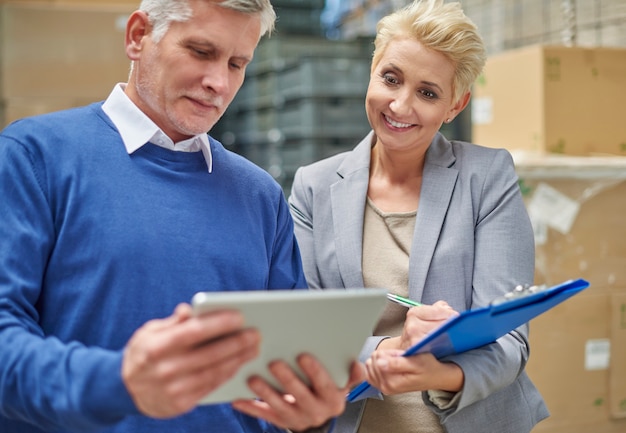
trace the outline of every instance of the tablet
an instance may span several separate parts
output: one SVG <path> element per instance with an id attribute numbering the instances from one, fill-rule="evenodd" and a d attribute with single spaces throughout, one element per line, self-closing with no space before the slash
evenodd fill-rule
<path id="1" fill-rule="evenodd" d="M 253 375 L 259 375 L 277 389 L 281 388 L 266 367 L 271 361 L 279 359 L 286 361 L 304 381 L 308 382 L 296 362 L 297 356 L 304 352 L 311 353 L 323 364 L 339 387 L 345 386 L 349 378 L 349 368 L 352 361 L 357 359 L 366 339 L 370 336 L 384 309 L 387 291 L 383 289 L 356 289 L 290 290 L 263 290 L 228 292 L 199 292 L 192 299 L 194 314 L 201 314 L 214 310 L 227 308 L 241 311 L 245 319 L 245 326 L 257 328 L 262 336 L 259 356 L 242 367 L 235 376 L 201 400 L 200 404 L 222 403 L 242 398 L 257 398 L 247 385 L 247 378 Z"/>

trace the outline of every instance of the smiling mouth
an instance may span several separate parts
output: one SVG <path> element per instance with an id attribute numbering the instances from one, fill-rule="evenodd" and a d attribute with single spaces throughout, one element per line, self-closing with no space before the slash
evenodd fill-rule
<path id="1" fill-rule="evenodd" d="M 396 128 L 408 128 L 415 125 L 411 124 L 410 124 L 398 122 L 392 119 L 386 115 L 383 115 L 387 123 Z"/>

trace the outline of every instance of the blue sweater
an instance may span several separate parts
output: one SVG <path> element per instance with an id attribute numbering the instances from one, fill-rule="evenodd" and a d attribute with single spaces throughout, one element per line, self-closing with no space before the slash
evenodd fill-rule
<path id="1" fill-rule="evenodd" d="M 173 152 L 149 143 L 129 156 L 113 125 L 98 104 L 22 120 L 7 127 L 0 136 L 0 390 L 0 433 L 107 431 L 111 432 L 272 432 L 272 427 L 237 413 L 228 405 L 204 406 L 171 420 L 153 420 L 139 414 L 123 385 L 120 374 L 122 350 L 132 333 L 147 320 L 169 316 L 178 303 L 188 302 L 197 291 L 305 288 L 305 284 L 291 218 L 281 189 L 267 173 L 210 138 L 214 164 L 213 173 L 209 174 L 202 153 Z"/>

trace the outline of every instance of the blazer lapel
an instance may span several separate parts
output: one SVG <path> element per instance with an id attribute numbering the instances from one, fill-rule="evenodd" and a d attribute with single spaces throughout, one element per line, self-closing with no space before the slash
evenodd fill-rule
<path id="1" fill-rule="evenodd" d="M 362 245 L 363 219 L 369 178 L 372 132 L 369 133 L 345 159 L 336 171 L 340 179 L 331 186 L 330 194 L 337 259 L 342 279 L 346 288 L 364 286 L 362 274 Z M 450 143 L 439 133 L 431 144 L 426 157 L 420 201 L 413 238 L 409 270 L 409 289 L 411 297 L 420 300 L 427 274 L 449 205 L 458 175 L 458 171 L 451 167 L 456 162 Z"/>
<path id="2" fill-rule="evenodd" d="M 420 200 L 411 250 L 409 270 L 409 288 L 410 296 L 415 299 L 421 298 L 428 271 L 450 202 L 458 174 L 456 169 L 450 168 L 455 161 L 455 157 L 450 144 L 442 135 L 438 134 L 431 144 L 427 153 L 424 169 Z"/>
<path id="3" fill-rule="evenodd" d="M 342 279 L 345 287 L 363 287 L 362 266 L 362 240 L 364 209 L 368 187 L 372 132 L 370 132 L 345 159 L 336 171 L 340 179 L 331 186 L 330 193 L 337 258 Z"/>

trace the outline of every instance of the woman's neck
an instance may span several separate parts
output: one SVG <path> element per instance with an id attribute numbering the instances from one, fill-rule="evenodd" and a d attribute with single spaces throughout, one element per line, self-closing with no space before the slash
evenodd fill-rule
<path id="1" fill-rule="evenodd" d="M 368 196 L 376 205 L 380 209 L 385 212 L 406 212 L 416 210 L 418 205 L 424 164 L 424 154 L 417 155 L 400 152 L 394 152 L 384 151 L 382 146 L 377 145 L 372 148 L 368 192 Z"/>

